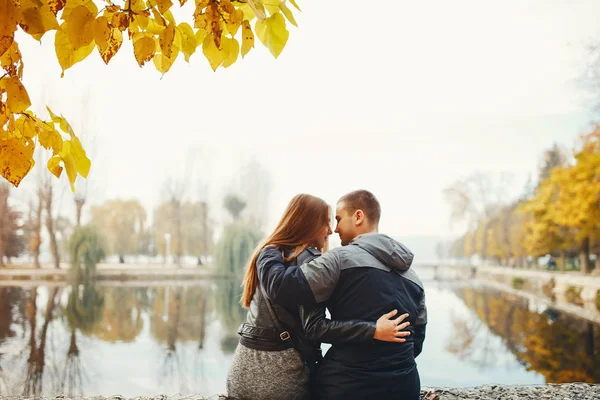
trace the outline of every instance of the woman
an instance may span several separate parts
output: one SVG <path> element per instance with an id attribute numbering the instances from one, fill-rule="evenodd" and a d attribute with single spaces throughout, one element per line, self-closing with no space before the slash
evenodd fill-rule
<path id="1" fill-rule="evenodd" d="M 248 266 L 244 280 L 244 291 L 241 304 L 248 309 L 247 323 L 242 324 L 238 332 L 241 336 L 227 380 L 228 396 L 237 399 L 310 399 L 309 374 L 321 357 L 320 342 L 366 342 L 375 339 L 388 341 L 403 342 L 409 333 L 398 331 L 404 329 L 409 323 L 398 325 L 407 315 L 392 320 L 388 319 L 395 315 L 395 310 L 383 316 L 376 323 L 365 321 L 332 321 L 325 318 L 325 306 L 321 305 L 310 309 L 299 307 L 291 309 L 269 302 L 259 282 L 256 261 L 261 250 L 267 246 L 275 246 L 281 250 L 287 265 L 299 265 L 319 256 L 327 247 L 328 236 L 332 233 L 330 225 L 331 210 L 324 200 L 307 194 L 299 194 L 292 199 L 273 233 L 255 251 Z M 302 327 L 310 327 L 307 334 Z"/>

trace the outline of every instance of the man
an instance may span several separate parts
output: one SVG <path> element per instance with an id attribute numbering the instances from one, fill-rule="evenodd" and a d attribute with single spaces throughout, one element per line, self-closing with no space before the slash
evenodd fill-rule
<path id="1" fill-rule="evenodd" d="M 411 334 L 405 343 L 388 343 L 374 340 L 366 344 L 334 344 L 320 364 L 316 376 L 311 376 L 322 399 L 356 399 L 371 398 L 402 399 L 419 399 L 420 382 L 415 360 L 422 350 L 427 320 L 423 285 L 410 265 L 414 256 L 405 246 L 385 235 L 377 233 L 381 211 L 379 203 L 373 194 L 365 190 L 359 190 L 347 194 L 338 201 L 336 211 L 337 226 L 335 232 L 339 234 L 343 247 L 332 249 L 320 257 L 299 267 L 284 268 L 281 252 L 273 248 L 265 248 L 258 259 L 259 279 L 267 294 L 273 302 L 291 307 L 325 302 L 333 320 L 358 319 L 376 321 L 378 317 L 391 309 L 397 309 L 399 314 L 408 313 Z M 309 335 L 311 327 L 307 325 L 306 330 Z"/>

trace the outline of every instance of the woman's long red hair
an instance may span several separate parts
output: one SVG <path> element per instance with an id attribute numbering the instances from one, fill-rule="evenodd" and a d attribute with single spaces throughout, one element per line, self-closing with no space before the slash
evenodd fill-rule
<path id="1" fill-rule="evenodd" d="M 293 250 L 292 254 L 283 260 L 288 261 L 294 259 L 312 243 L 325 225 L 329 223 L 330 215 L 330 208 L 324 200 L 308 194 L 300 194 L 292 198 L 276 228 L 270 236 L 256 248 L 247 267 L 243 283 L 244 289 L 241 301 L 242 306 L 248 309 L 259 283 L 256 261 L 260 252 L 266 245 L 276 245 L 280 250 L 289 249 Z"/>

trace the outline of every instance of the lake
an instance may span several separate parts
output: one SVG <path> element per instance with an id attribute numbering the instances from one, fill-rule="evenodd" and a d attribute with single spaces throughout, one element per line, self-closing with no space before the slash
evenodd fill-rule
<path id="1" fill-rule="evenodd" d="M 91 396 L 108 395 L 139 396 L 201 394 L 208 397 L 225 392 L 225 379 L 237 342 L 237 328 L 245 318 L 245 312 L 237 303 L 241 293 L 238 280 L 207 280 L 200 283 L 177 281 L 144 283 L 99 281 L 93 285 L 54 284 L 34 287 L 0 287 L 0 394 Z M 482 384 L 542 384 L 548 382 L 600 382 L 600 326 L 519 297 L 481 285 L 435 281 L 424 274 L 429 320 L 424 350 L 417 360 L 423 386 L 472 386 Z"/>

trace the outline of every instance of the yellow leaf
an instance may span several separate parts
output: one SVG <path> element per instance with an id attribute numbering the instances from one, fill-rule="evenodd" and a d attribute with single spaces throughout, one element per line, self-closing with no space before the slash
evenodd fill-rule
<path id="1" fill-rule="evenodd" d="M 99 16 L 95 21 L 92 28 L 93 36 L 94 40 L 98 47 L 101 54 L 105 50 L 108 45 L 108 40 L 110 36 L 111 32 L 111 28 L 108 20 L 105 16 Z"/>
<path id="2" fill-rule="evenodd" d="M 164 13 L 163 14 L 164 19 L 175 26 L 176 26 L 176 23 L 173 15 L 171 11 L 169 10 Z"/>
<path id="3" fill-rule="evenodd" d="M 75 8 L 79 6 L 83 6 L 89 10 L 92 15 L 96 16 L 98 13 L 98 9 L 96 5 L 93 0 L 68 0 L 65 5 L 63 11 L 60 18 L 64 21 L 71 19 L 71 14 Z M 25 0 L 30 1 L 32 0 Z"/>
<path id="4" fill-rule="evenodd" d="M 157 0 L 156 2 L 159 10 L 161 14 L 165 14 L 171 7 L 173 3 L 172 2 L 171 0 Z"/>
<path id="5" fill-rule="evenodd" d="M 167 57 L 163 54 L 156 54 L 153 60 L 156 69 L 164 75 L 170 69 L 177 57 L 179 53 L 178 47 L 173 46 L 172 48 L 171 57 Z"/>
<path id="6" fill-rule="evenodd" d="M 242 44 L 241 53 L 243 58 L 250 50 L 250 49 L 254 47 L 254 35 L 251 28 L 248 20 L 244 20 L 242 23 Z"/>
<path id="7" fill-rule="evenodd" d="M 261 21 L 265 19 L 266 19 L 266 13 L 264 5 L 262 4 L 257 0 L 247 0 L 248 7 L 249 6 L 252 10 L 253 14 L 255 15 L 257 19 Z"/>
<path id="8" fill-rule="evenodd" d="M 70 19 L 68 20 L 67 33 L 70 41 L 74 49 L 76 50 L 91 43 L 94 37 L 94 31 L 95 19 L 91 12 L 85 6 L 77 6 L 72 11 Z"/>
<path id="9" fill-rule="evenodd" d="M 72 155 L 75 162 L 77 173 L 83 177 L 87 179 L 91 165 L 91 163 L 84 150 L 79 139 L 73 135 L 70 141 L 70 152 Z"/>
<path id="10" fill-rule="evenodd" d="M 223 67 L 226 68 L 234 64 L 238 57 L 240 51 L 240 47 L 238 41 L 234 38 L 224 38 L 222 46 L 223 46 L 223 50 L 226 54 L 226 57 L 223 63 Z"/>
<path id="11" fill-rule="evenodd" d="M 126 12 L 122 11 L 114 14 L 111 21 L 112 25 L 121 31 L 123 31 L 129 27 L 129 25 L 130 21 L 129 16 Z"/>
<path id="12" fill-rule="evenodd" d="M 13 77 L 6 78 L 1 81 L 5 85 L 5 89 L 7 94 L 7 98 L 6 103 L 9 110 L 14 113 L 21 113 L 25 111 L 31 104 L 28 94 L 25 88 L 17 77 L 13 76 Z"/>
<path id="13" fill-rule="evenodd" d="M 14 138 L 6 140 L 0 140 L 0 175 L 17 187 L 34 165 L 33 154 L 35 145 L 31 139 L 23 139 L 21 140 Z"/>
<path id="14" fill-rule="evenodd" d="M 159 35 L 166 27 L 160 22 L 155 19 L 151 19 L 148 21 L 148 25 L 146 29 L 146 32 L 151 34 L 154 35 Z"/>
<path id="15" fill-rule="evenodd" d="M 243 12 L 240 10 L 234 10 L 230 15 L 226 25 L 227 30 L 233 38 L 234 35 L 235 36 L 243 20 L 244 16 Z"/>
<path id="16" fill-rule="evenodd" d="M 283 1 L 280 5 L 280 8 L 282 12 L 285 16 L 293 25 L 297 27 L 298 26 L 296 21 L 291 11 Z"/>
<path id="17" fill-rule="evenodd" d="M 272 15 L 278 12 L 279 12 L 280 8 L 279 5 L 279 1 L 277 1 L 276 4 L 271 4 L 273 5 L 268 4 L 264 4 L 267 11 L 269 15 Z"/>
<path id="18" fill-rule="evenodd" d="M 129 29 L 134 31 L 135 32 L 143 31 L 147 29 L 150 20 L 148 16 L 140 14 L 138 14 L 133 16 L 133 20 L 130 25 Z"/>
<path id="19" fill-rule="evenodd" d="M 238 10 L 241 10 L 243 13 L 243 19 L 246 20 L 251 21 L 256 17 L 254 12 L 250 5 L 246 3 L 245 3 L 238 5 Z"/>
<path id="20" fill-rule="evenodd" d="M 145 62 L 150 61 L 154 57 L 156 50 L 156 41 L 154 37 L 150 36 L 141 36 L 136 40 L 134 35 L 134 54 L 137 61 L 141 68 Z"/>
<path id="21" fill-rule="evenodd" d="M 14 38 L 14 33 L 17 28 L 17 24 L 21 21 L 22 17 L 20 8 L 11 0 L 0 0 L 0 14 L 3 18 L 0 18 L 0 56 L 2 56 L 12 45 Z"/>
<path id="22" fill-rule="evenodd" d="M 275 58 L 279 56 L 285 45 L 289 36 L 289 32 L 287 31 L 284 17 L 279 12 L 262 21 L 257 21 L 255 27 L 256 34 L 261 42 L 267 47 Z"/>
<path id="23" fill-rule="evenodd" d="M 63 145 L 63 149 L 60 153 L 60 157 L 63 162 L 70 184 L 71 190 L 74 191 L 74 185 L 77 175 L 77 167 L 73 155 L 71 151 L 72 145 L 70 141 L 65 141 Z"/>
<path id="24" fill-rule="evenodd" d="M 13 43 L 14 39 L 14 34 L 9 35 L 1 36 L 0 37 L 0 56 L 1 56 L 10 48 Z M 6 1 L 4 0 L 0 0 L 1 1 Z"/>
<path id="25" fill-rule="evenodd" d="M 208 19 L 206 14 L 195 14 L 194 17 L 194 26 L 195 28 L 203 30 L 207 28 L 208 24 Z"/>
<path id="26" fill-rule="evenodd" d="M 45 5 L 38 7 L 35 3 L 28 1 L 26 6 L 23 0 L 21 5 L 22 13 L 22 20 L 20 25 L 24 31 L 31 35 L 42 35 L 49 30 L 58 29 L 59 25 L 55 15 L 49 7 Z"/>
<path id="27" fill-rule="evenodd" d="M 55 15 L 65 7 L 66 0 L 42 0 L 44 4 L 48 5 L 48 6 L 54 14 Z"/>
<path id="28" fill-rule="evenodd" d="M 65 30 L 69 25 L 65 22 L 61 25 L 61 29 L 57 30 L 55 37 L 55 49 L 58 61 L 62 68 L 64 76 L 64 71 L 87 57 L 93 50 L 95 46 L 93 42 L 88 45 L 75 50 L 70 42 L 69 38 Z"/>
<path id="29" fill-rule="evenodd" d="M 207 35 L 207 32 L 203 29 L 199 29 L 194 35 L 196 43 L 196 47 L 200 46 L 203 42 Z"/>
<path id="30" fill-rule="evenodd" d="M 300 7 L 297 4 L 295 0 L 290 0 L 290 3 L 299 11 L 301 11 Z"/>
<path id="31" fill-rule="evenodd" d="M 226 57 L 225 51 L 221 51 L 215 46 L 214 39 L 212 34 L 206 36 L 203 42 L 203 52 L 205 56 L 208 60 L 213 71 L 215 71 L 222 64 Z"/>
<path id="32" fill-rule="evenodd" d="M 59 132 L 52 127 L 46 126 L 46 128 L 39 131 L 38 136 L 39 141 L 42 146 L 46 149 L 52 149 L 54 154 L 58 154 L 62 149 L 63 139 Z"/>
<path id="33" fill-rule="evenodd" d="M 166 29 L 162 30 L 164 31 L 159 34 L 159 43 L 162 54 L 169 59 L 171 56 L 171 50 L 173 43 L 175 35 L 175 29 L 173 25 L 169 24 Z"/>
<path id="34" fill-rule="evenodd" d="M 30 118 L 25 115 L 21 115 L 16 122 L 17 129 L 19 130 L 24 137 L 28 138 L 32 138 L 37 135 L 37 131 L 36 127 L 34 123 Z"/>
<path id="35" fill-rule="evenodd" d="M 59 164 L 61 160 L 61 156 L 55 155 L 49 159 L 47 165 L 48 170 L 59 179 L 61 175 L 63 170 L 63 169 Z"/>
<path id="36" fill-rule="evenodd" d="M 116 53 L 117 53 L 121 46 L 123 42 L 123 37 L 121 32 L 116 28 L 112 28 L 109 35 L 106 48 L 100 52 L 101 57 L 107 65 L 112 58 Z"/>
<path id="37" fill-rule="evenodd" d="M 177 28 L 181 35 L 182 40 L 181 47 L 182 52 L 184 55 L 185 61 L 188 62 L 190 57 L 195 51 L 197 47 L 196 39 L 192 28 L 189 24 L 184 22 L 179 24 Z"/>

